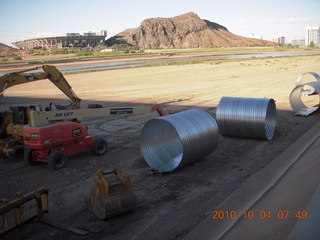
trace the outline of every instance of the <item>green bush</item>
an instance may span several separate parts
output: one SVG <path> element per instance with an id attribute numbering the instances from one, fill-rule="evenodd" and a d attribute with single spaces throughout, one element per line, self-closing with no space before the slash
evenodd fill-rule
<path id="1" fill-rule="evenodd" d="M 81 49 L 79 48 L 68 48 L 67 51 L 68 49 L 68 53 L 75 54 L 79 53 L 80 51 L 81 53 Z"/>
<path id="2" fill-rule="evenodd" d="M 99 52 L 107 47 L 103 46 L 99 46 L 101 45 L 97 46 L 94 48 L 94 52 Z"/>
<path id="3" fill-rule="evenodd" d="M 16 54 L 12 54 L 9 56 L 13 58 L 13 60 L 22 60 L 21 56 Z"/>
<path id="4" fill-rule="evenodd" d="M 16 56 L 12 59 L 17 60 L 22 60 L 22 57 L 20 56 Z"/>
<path id="5" fill-rule="evenodd" d="M 135 46 L 134 46 L 124 43 L 120 44 L 116 44 L 112 45 L 112 48 L 115 49 L 123 49 L 124 51 L 128 50 L 127 54 L 128 53 L 131 51 L 138 50 L 139 50 L 139 48 Z"/>
<path id="6" fill-rule="evenodd" d="M 312 41 L 311 40 L 309 47 L 314 48 L 315 46 L 314 42 Z"/>
<path id="7" fill-rule="evenodd" d="M 67 54 L 68 53 L 68 49 L 66 48 L 54 48 L 51 50 L 51 54 Z"/>
<path id="8" fill-rule="evenodd" d="M 82 53 L 78 53 L 77 56 L 89 56 L 93 55 L 93 52 L 80 52 Z"/>

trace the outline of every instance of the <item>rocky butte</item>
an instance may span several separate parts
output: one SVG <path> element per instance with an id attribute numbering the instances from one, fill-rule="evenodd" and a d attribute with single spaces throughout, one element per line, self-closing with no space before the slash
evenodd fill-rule
<path id="1" fill-rule="evenodd" d="M 274 46 L 278 44 L 269 41 L 252 38 L 241 37 L 228 31 L 226 27 L 210 21 L 201 19 L 197 14 L 191 12 L 171 18 L 154 18 L 143 20 L 141 24 L 138 28 L 128 29 L 107 40 L 105 44 L 110 45 L 121 43 L 126 43 L 143 49 L 156 48 L 195 48 L 218 47 L 236 47 L 259 46 Z"/>

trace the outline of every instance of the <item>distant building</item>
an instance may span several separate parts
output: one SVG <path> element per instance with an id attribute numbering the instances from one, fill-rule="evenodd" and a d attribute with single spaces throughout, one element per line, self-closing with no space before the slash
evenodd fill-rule
<path id="1" fill-rule="evenodd" d="M 16 42 L 12 43 L 19 48 L 22 49 L 48 48 L 57 47 L 55 48 L 72 47 L 94 47 L 100 44 L 104 44 L 105 39 L 107 35 L 107 30 L 103 30 L 100 32 L 89 32 L 81 34 L 79 33 L 67 33 L 66 36 L 49 37 L 41 38 L 29 39 L 21 41 Z"/>
<path id="2" fill-rule="evenodd" d="M 285 45 L 285 37 L 283 36 L 281 37 L 273 38 L 272 41 L 278 43 L 280 45 Z"/>
<path id="3" fill-rule="evenodd" d="M 305 39 L 299 39 L 297 40 L 292 40 L 292 46 L 305 46 L 306 44 L 305 43 Z"/>
<path id="4" fill-rule="evenodd" d="M 66 35 L 67 37 L 74 36 L 80 36 L 80 33 L 67 33 Z"/>
<path id="5" fill-rule="evenodd" d="M 95 36 L 98 34 L 95 32 L 90 32 L 92 31 L 83 33 L 83 36 Z"/>
<path id="6" fill-rule="evenodd" d="M 312 42 L 316 45 L 320 45 L 320 27 L 309 27 L 307 28 L 306 29 L 306 39 L 305 43 L 308 47 L 311 43 Z"/>

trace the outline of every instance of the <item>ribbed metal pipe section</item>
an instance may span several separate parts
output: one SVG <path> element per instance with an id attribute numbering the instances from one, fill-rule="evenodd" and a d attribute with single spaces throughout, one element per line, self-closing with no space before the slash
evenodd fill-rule
<path id="1" fill-rule="evenodd" d="M 296 86 L 302 85 L 301 83 L 304 76 L 307 75 L 312 75 L 315 79 L 316 81 L 320 81 L 320 77 L 317 73 L 313 72 L 307 72 L 305 73 L 304 73 L 299 76 L 298 77 L 296 80 Z"/>
<path id="2" fill-rule="evenodd" d="M 318 94 L 319 96 L 320 90 L 320 82 L 309 82 L 304 84 L 296 86 L 292 91 L 289 98 L 291 106 L 296 115 L 307 116 L 316 111 L 319 109 L 319 105 L 311 107 L 306 106 L 303 101 L 301 97 L 306 90 L 304 90 L 304 87 L 307 86 L 311 87 L 314 89 L 314 93 Z M 319 98 L 319 104 L 320 102 L 320 96 Z M 309 94 L 304 94 L 307 95 Z"/>
<path id="3" fill-rule="evenodd" d="M 216 117 L 219 127 L 220 133 L 225 136 L 242 137 L 250 138 L 265 139 L 270 140 L 274 136 L 276 124 L 276 111 L 275 100 L 268 98 L 250 98 L 228 97 L 223 97 L 220 101 L 218 107 L 216 111 Z"/>
<path id="4" fill-rule="evenodd" d="M 219 137 L 219 133 L 218 126 L 214 118 L 206 112 L 200 109 L 194 109 L 154 119 L 147 122 L 141 131 L 140 140 L 140 145 L 141 151 L 148 165 L 153 169 L 165 172 L 169 172 L 186 165 L 194 161 L 202 158 L 209 154 L 216 148 Z"/>

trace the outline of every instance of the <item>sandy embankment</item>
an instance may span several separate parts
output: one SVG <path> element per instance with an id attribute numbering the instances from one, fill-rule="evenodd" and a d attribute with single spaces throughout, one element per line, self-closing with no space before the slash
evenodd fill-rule
<path id="1" fill-rule="evenodd" d="M 205 64 L 166 66 L 106 71 L 69 75 L 65 76 L 76 93 L 85 102 L 89 101 L 139 103 L 150 103 L 154 104 L 171 103 L 175 105 L 208 106 L 216 106 L 222 96 L 257 97 L 268 97 L 276 99 L 278 109 L 291 110 L 288 97 L 294 86 L 296 77 L 305 72 L 311 71 L 320 73 L 320 56 L 304 56 L 302 57 L 277 58 L 221 62 Z M 23 103 L 27 100 L 20 97 L 28 98 L 28 102 L 43 103 L 56 99 L 67 99 L 64 95 L 48 81 L 45 80 L 13 87 L 4 92 L 6 96 L 19 97 L 18 99 L 10 99 L 17 103 Z M 4 98 L 1 103 L 2 107 L 8 102 L 8 98 Z M 44 98 L 49 100 L 39 102 L 39 98 Z M 84 102 L 83 107 L 87 106 Z M 305 78 L 311 80 L 315 79 Z"/>

